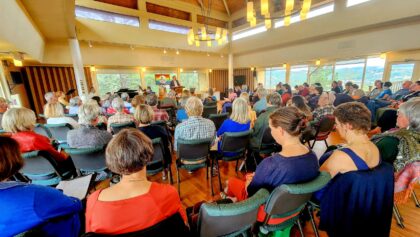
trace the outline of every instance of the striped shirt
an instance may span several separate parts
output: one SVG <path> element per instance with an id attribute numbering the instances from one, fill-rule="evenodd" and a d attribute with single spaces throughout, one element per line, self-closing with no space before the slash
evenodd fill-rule
<path id="1" fill-rule="evenodd" d="M 186 120 L 176 126 L 174 138 L 174 149 L 177 150 L 177 140 L 180 139 L 188 140 L 205 139 L 214 139 L 216 131 L 214 123 L 210 120 L 204 118 L 200 116 L 191 116 Z"/>

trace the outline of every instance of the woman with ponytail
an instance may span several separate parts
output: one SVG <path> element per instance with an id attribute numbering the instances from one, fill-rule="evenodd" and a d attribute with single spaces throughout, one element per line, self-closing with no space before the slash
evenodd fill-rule
<path id="1" fill-rule="evenodd" d="M 246 199 L 256 193 L 259 189 L 264 188 L 270 191 L 283 184 L 290 184 L 306 182 L 311 180 L 317 177 L 319 173 L 319 169 L 318 160 L 315 154 L 307 147 L 300 142 L 299 138 L 306 125 L 306 118 L 296 107 L 282 107 L 270 115 L 269 122 L 271 133 L 276 142 L 282 146 L 282 151 L 264 159 L 257 167 L 255 173 L 248 174 L 245 181 L 234 178 L 229 179 L 226 193 L 231 199 L 239 201 Z M 264 214 L 261 209 L 257 219 L 260 221 L 264 220 Z"/>

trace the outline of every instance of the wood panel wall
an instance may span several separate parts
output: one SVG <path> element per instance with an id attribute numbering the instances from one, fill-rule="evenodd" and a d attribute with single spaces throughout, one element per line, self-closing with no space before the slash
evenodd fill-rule
<path id="1" fill-rule="evenodd" d="M 210 88 L 216 88 L 217 91 L 224 92 L 228 87 L 228 70 L 226 69 L 215 69 L 210 73 L 209 74 L 209 84 Z M 241 68 L 237 69 L 234 69 L 234 76 L 244 75 L 246 78 L 246 84 L 250 90 L 254 90 L 256 78 L 254 78 L 253 73 L 250 68 Z"/>
<path id="2" fill-rule="evenodd" d="M 209 73 L 209 87 L 212 88 L 216 88 L 216 91 L 224 92 L 228 87 L 228 70 L 226 69 L 213 69 L 211 73 Z"/>
<path id="3" fill-rule="evenodd" d="M 46 102 L 44 96 L 45 92 L 56 91 L 61 91 L 65 92 L 65 93 L 71 89 L 76 89 L 74 95 L 78 95 L 76 81 L 73 68 L 72 67 L 56 66 L 29 66 L 25 67 L 23 71 L 26 75 L 24 78 L 28 93 L 28 97 L 31 102 L 31 106 L 37 115 L 38 114 L 43 113 L 43 106 Z M 84 71 L 87 82 L 89 89 L 92 85 L 92 81 L 89 67 L 85 67 Z"/>

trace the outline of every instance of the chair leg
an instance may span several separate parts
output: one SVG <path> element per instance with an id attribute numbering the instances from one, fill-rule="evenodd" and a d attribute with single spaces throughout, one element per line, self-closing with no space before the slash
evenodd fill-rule
<path id="1" fill-rule="evenodd" d="M 403 223 L 403 220 L 402 220 L 397 207 L 395 203 L 393 207 L 393 212 L 396 219 L 397 223 L 400 227 L 404 229 L 405 227 Z"/>
<path id="2" fill-rule="evenodd" d="M 312 206 L 308 205 L 307 208 L 310 219 L 311 224 L 315 235 L 317 237 L 319 237 L 319 233 L 315 222 L 314 219 L 313 214 L 313 210 Z"/>
<path id="3" fill-rule="evenodd" d="M 169 176 L 169 180 L 171 185 L 173 185 L 173 180 L 171 167 L 169 164 L 168 169 L 169 173 L 168 171 L 169 175 L 168 173 Z"/>
<path id="4" fill-rule="evenodd" d="M 414 200 L 415 204 L 417 208 L 420 208 L 420 203 L 418 199 L 417 198 L 416 194 L 414 190 L 413 191 L 412 189 L 411 194 Z"/>
<path id="5" fill-rule="evenodd" d="M 218 172 L 218 177 L 220 192 L 224 191 L 223 190 L 221 179 L 221 177 L 220 172 L 221 174 L 219 164 L 217 160 L 216 161 L 216 165 Z"/>
<path id="6" fill-rule="evenodd" d="M 327 140 L 324 140 L 326 146 L 328 149 L 328 145 Z"/>
<path id="7" fill-rule="evenodd" d="M 236 160 L 235 172 L 238 172 L 238 164 L 239 160 L 240 159 Z"/>
<path id="8" fill-rule="evenodd" d="M 315 141 L 311 144 L 313 145 L 310 145 L 310 147 L 312 150 L 316 142 L 316 140 L 313 140 Z M 309 141 L 309 143 L 310 143 L 310 142 Z"/>
<path id="9" fill-rule="evenodd" d="M 214 196 L 214 192 L 212 178 L 212 174 L 213 172 L 211 167 L 211 175 L 210 180 L 211 192 L 212 196 Z"/>
<path id="10" fill-rule="evenodd" d="M 180 178 L 178 166 L 176 170 L 177 178 L 178 192 L 181 197 L 180 188 Z"/>
<path id="11" fill-rule="evenodd" d="M 304 235 L 302 226 L 300 222 L 300 219 L 298 219 L 297 222 L 298 227 L 301 237 L 302 237 L 306 236 Z"/>

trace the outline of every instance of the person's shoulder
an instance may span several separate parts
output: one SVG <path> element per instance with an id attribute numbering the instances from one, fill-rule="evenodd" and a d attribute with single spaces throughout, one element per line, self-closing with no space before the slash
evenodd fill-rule
<path id="1" fill-rule="evenodd" d="M 172 196 L 179 197 L 176 188 L 168 184 L 164 184 L 155 182 L 152 182 L 151 191 L 153 194 L 157 194 L 162 197 L 165 198 L 169 196 Z"/>

